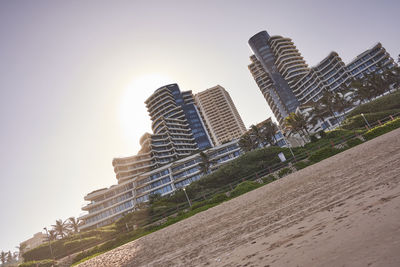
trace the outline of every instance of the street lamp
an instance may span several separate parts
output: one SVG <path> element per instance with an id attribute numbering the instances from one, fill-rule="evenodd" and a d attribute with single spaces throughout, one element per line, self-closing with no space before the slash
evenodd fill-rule
<path id="1" fill-rule="evenodd" d="M 52 259 L 54 259 L 53 253 L 51 245 L 51 243 L 49 235 L 47 228 L 47 227 L 42 228 L 46 231 L 47 236 L 49 244 L 49 246 L 51 254 Z"/>
<path id="2" fill-rule="evenodd" d="M 184 192 L 190 207 L 192 207 L 191 201 L 190 200 L 186 192 L 185 188 L 183 188 L 183 190 Z"/>
<path id="3" fill-rule="evenodd" d="M 295 162 L 296 162 L 296 159 L 291 147 L 291 143 L 286 139 L 284 134 L 279 124 L 278 127 L 280 134 L 281 132 L 284 141 L 287 145 L 292 155 Z"/>
<path id="4" fill-rule="evenodd" d="M 363 113 L 361 113 L 361 115 L 363 118 L 369 129 L 370 128 L 371 128 L 370 124 L 369 123 L 365 117 Z"/>

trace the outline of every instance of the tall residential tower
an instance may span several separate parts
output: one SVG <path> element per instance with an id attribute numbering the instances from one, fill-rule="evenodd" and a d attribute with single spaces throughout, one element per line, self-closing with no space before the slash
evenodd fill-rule
<path id="1" fill-rule="evenodd" d="M 218 85 L 203 91 L 195 95 L 195 101 L 200 110 L 209 131 L 210 135 L 213 140 L 215 145 L 220 145 L 225 142 L 241 137 L 246 132 L 246 128 L 228 92 L 221 86 Z"/>
<path id="2" fill-rule="evenodd" d="M 298 76 L 307 71 L 307 66 L 304 60 L 290 39 L 277 36 L 272 37 L 265 31 L 261 31 L 249 39 L 249 44 L 255 56 L 252 60 L 253 64 L 249 66 L 250 71 L 255 79 L 259 78 L 259 74 L 268 77 L 264 80 L 267 84 L 264 89 L 264 95 L 271 96 L 266 98 L 268 103 L 272 102 L 270 106 L 278 107 L 272 112 L 281 124 L 284 118 L 288 116 L 290 112 L 294 112 L 299 105 L 299 103 L 288 83 L 294 83 Z"/>
<path id="3" fill-rule="evenodd" d="M 311 101 L 316 102 L 321 98 L 325 91 L 335 91 L 345 85 L 349 85 L 352 78 L 360 78 L 367 74 L 376 70 L 378 66 L 387 68 L 391 68 L 395 64 L 393 60 L 380 43 L 356 57 L 356 58 L 346 66 L 336 52 L 332 52 L 324 59 L 314 67 L 309 68 L 301 55 L 294 45 L 291 39 L 278 36 L 270 36 L 266 31 L 262 31 L 250 38 L 249 44 L 254 54 L 250 56 L 251 63 L 248 67 L 252 75 L 276 118 L 281 125 L 285 118 L 300 105 L 305 104 Z"/>

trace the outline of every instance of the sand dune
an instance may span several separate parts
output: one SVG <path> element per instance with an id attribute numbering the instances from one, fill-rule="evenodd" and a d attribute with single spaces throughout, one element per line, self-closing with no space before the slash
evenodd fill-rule
<path id="1" fill-rule="evenodd" d="M 326 266 L 400 266 L 400 129 L 399 129 L 330 158 L 249 193 L 201 213 L 190 218 L 113 250 L 81 264 L 78 266 Z"/>

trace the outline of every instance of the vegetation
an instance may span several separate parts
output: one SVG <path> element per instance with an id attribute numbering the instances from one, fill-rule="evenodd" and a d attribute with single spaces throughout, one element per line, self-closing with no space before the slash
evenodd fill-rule
<path id="1" fill-rule="evenodd" d="M 304 161 L 299 161 L 294 164 L 296 169 L 299 170 L 300 170 L 307 167 L 311 165 L 310 162 L 306 161 L 302 160 Z"/>
<path id="2" fill-rule="evenodd" d="M 276 180 L 275 176 L 271 174 L 267 176 L 262 178 L 263 183 L 267 184 Z"/>
<path id="3" fill-rule="evenodd" d="M 113 236 L 117 233 L 115 226 L 110 226 L 88 231 L 81 234 L 77 234 L 68 236 L 62 239 L 51 241 L 51 245 L 53 253 L 54 258 L 58 259 L 77 252 L 83 249 L 103 242 Z M 48 242 L 47 242 L 39 246 L 24 253 L 22 256 L 25 262 L 43 260 L 52 258 Z"/>
<path id="4" fill-rule="evenodd" d="M 275 135 L 278 130 L 278 126 L 270 120 L 266 120 L 258 125 L 252 125 L 247 133 L 244 134 L 239 141 L 239 145 L 243 151 L 247 152 L 258 148 L 262 148 L 271 145 L 275 145 L 277 142 Z"/>
<path id="5" fill-rule="evenodd" d="M 232 197 L 236 197 L 246 193 L 262 186 L 262 185 L 256 182 L 252 181 L 245 181 L 236 186 L 238 187 L 236 187 L 231 193 L 230 196 Z"/>
<path id="6" fill-rule="evenodd" d="M 396 92 L 391 94 L 386 95 L 374 100 L 374 101 L 360 105 L 352 110 L 352 111 L 348 113 L 347 117 L 352 117 L 364 113 L 364 114 L 380 112 L 390 110 L 396 110 L 400 109 L 400 92 Z"/>
<path id="7" fill-rule="evenodd" d="M 46 259 L 46 260 L 37 261 L 33 261 L 25 262 L 17 266 L 20 267 L 50 267 L 55 266 L 56 262 L 56 261 L 50 259 Z"/>
<path id="8" fill-rule="evenodd" d="M 356 129 L 365 128 L 366 124 L 365 120 L 364 119 L 361 115 L 355 115 L 355 116 L 347 118 L 342 126 L 343 129 Z M 400 113 L 400 109 L 396 109 L 392 110 L 388 110 L 377 112 L 364 114 L 364 116 L 368 122 L 376 122 L 380 120 L 382 120 L 389 117 L 389 116 L 393 114 Z"/>
<path id="9" fill-rule="evenodd" d="M 341 152 L 342 150 L 330 147 L 325 147 L 315 152 L 309 157 L 309 161 L 313 163 L 316 163 L 332 156 Z"/>
<path id="10" fill-rule="evenodd" d="M 281 169 L 278 173 L 278 176 L 281 178 L 291 173 L 291 169 L 287 168 L 285 168 Z"/>
<path id="11" fill-rule="evenodd" d="M 284 123 L 285 129 L 289 129 L 291 133 L 297 133 L 301 136 L 309 136 L 309 133 L 307 128 L 308 124 L 307 119 L 303 114 L 299 113 L 292 113 L 294 112 L 290 113 L 288 117 L 285 118 L 285 122 Z"/>
<path id="12" fill-rule="evenodd" d="M 370 140 L 376 137 L 391 131 L 400 127 L 400 118 L 398 118 L 396 119 L 388 122 L 381 126 L 378 126 L 368 131 L 364 134 L 364 137 L 368 140 Z"/>

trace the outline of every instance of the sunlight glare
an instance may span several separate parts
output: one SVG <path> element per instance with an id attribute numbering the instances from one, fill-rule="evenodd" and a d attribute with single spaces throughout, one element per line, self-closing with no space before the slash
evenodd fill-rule
<path id="1" fill-rule="evenodd" d="M 135 153 L 140 149 L 139 138 L 146 132 L 151 132 L 151 122 L 146 109 L 144 102 L 155 90 L 162 86 L 176 82 L 172 78 L 166 75 L 153 73 L 155 74 L 148 74 L 134 77 L 127 87 L 126 86 L 121 95 L 119 107 L 119 124 L 125 140 L 124 141 L 129 149 L 129 150 L 133 149 Z"/>

